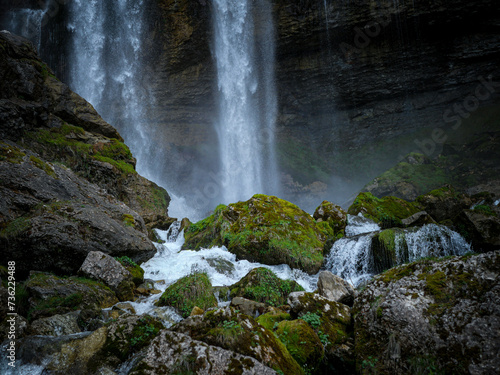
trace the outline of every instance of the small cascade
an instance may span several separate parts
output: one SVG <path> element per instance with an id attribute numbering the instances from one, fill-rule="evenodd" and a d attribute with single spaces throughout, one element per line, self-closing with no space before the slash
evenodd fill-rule
<path id="1" fill-rule="evenodd" d="M 425 225 L 419 228 L 411 228 L 394 230 L 394 248 L 390 249 L 375 247 L 373 244 L 375 236 L 381 233 L 378 225 L 362 216 L 355 216 L 349 215 L 348 220 L 349 225 L 345 228 L 346 236 L 335 242 L 326 261 L 326 269 L 350 282 L 356 286 L 368 280 L 374 275 L 388 268 L 427 257 L 441 257 L 455 255 L 464 255 L 472 250 L 470 245 L 457 233 L 444 226 L 433 224 Z"/>

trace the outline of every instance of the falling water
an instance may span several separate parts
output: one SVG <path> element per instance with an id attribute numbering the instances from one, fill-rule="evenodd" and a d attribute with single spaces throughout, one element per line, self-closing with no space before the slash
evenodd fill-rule
<path id="1" fill-rule="evenodd" d="M 144 0 L 122 0 L 112 1 L 84 0 L 74 0 L 69 5 L 69 17 L 68 26 L 72 32 L 72 41 L 70 63 L 72 71 L 70 84 L 74 90 L 90 102 L 104 119 L 119 130 L 138 161 L 137 170 L 148 178 L 154 180 L 157 173 L 150 165 L 149 148 L 151 134 L 147 134 L 146 117 L 146 105 L 151 100 L 147 86 L 143 84 L 146 78 L 143 74 L 142 50 L 141 45 L 145 35 L 145 9 L 146 5 Z"/>
<path id="2" fill-rule="evenodd" d="M 274 31 L 270 5 L 268 0 L 248 1 L 214 0 L 215 51 L 219 97 L 219 118 L 216 126 L 220 145 L 220 155 L 223 180 L 223 201 L 234 202 L 240 199 L 247 199 L 255 193 L 276 193 L 277 179 L 274 157 L 274 126 L 277 106 L 274 84 Z M 253 12 L 253 5 L 259 10 L 258 14 Z"/>
<path id="3" fill-rule="evenodd" d="M 41 48 L 41 34 L 42 22 L 46 9 L 29 9 L 25 8 L 12 11 L 7 14 L 6 29 L 15 34 L 24 36 L 32 42 L 39 53 Z"/>

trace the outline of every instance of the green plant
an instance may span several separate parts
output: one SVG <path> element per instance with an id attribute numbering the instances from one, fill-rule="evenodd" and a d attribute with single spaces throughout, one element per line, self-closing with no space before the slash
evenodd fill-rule
<path id="1" fill-rule="evenodd" d="M 324 347 L 328 346 L 330 343 L 329 339 L 329 335 L 324 333 L 320 330 L 319 330 L 317 334 Z"/>
<path id="2" fill-rule="evenodd" d="M 139 266 L 134 261 L 127 256 L 124 256 L 120 257 L 115 257 L 115 261 L 116 260 L 124 265 L 129 265 L 134 267 Z"/>
<path id="3" fill-rule="evenodd" d="M 310 325 L 313 329 L 317 329 L 321 324 L 320 316 L 319 315 L 315 313 L 308 312 L 301 317 L 300 318 Z"/>
<path id="4" fill-rule="evenodd" d="M 371 356 L 368 356 L 367 359 L 363 360 L 361 366 L 364 369 L 374 369 L 379 359 Z"/>

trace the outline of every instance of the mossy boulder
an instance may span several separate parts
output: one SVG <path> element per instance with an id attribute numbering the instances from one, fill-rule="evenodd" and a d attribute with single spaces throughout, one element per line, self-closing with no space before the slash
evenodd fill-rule
<path id="1" fill-rule="evenodd" d="M 276 329 L 278 324 L 282 321 L 291 319 L 290 314 L 281 309 L 275 308 L 269 308 L 269 311 L 266 312 L 258 317 L 256 321 L 267 329 L 272 331 Z"/>
<path id="2" fill-rule="evenodd" d="M 116 295 L 111 289 L 100 282 L 93 280 L 77 277 L 60 277 L 50 274 L 37 272 L 32 274 L 26 283 L 26 288 L 29 294 L 29 304 L 28 319 L 33 320 L 58 314 L 64 314 L 72 311 L 86 309 L 86 308 L 97 309 L 108 308 L 118 302 Z"/>
<path id="3" fill-rule="evenodd" d="M 460 192 L 450 185 L 446 185 L 438 189 L 433 190 L 425 194 L 418 197 L 414 202 L 421 207 L 438 222 L 448 219 L 452 220 L 464 210 L 470 208 L 472 204 L 472 201 L 468 195 Z"/>
<path id="4" fill-rule="evenodd" d="M 500 249 L 500 218 L 496 212 L 488 205 L 480 205 L 482 206 L 477 206 L 472 210 L 463 210 L 459 215 L 454 218 L 453 222 L 456 229 L 465 239 L 471 243 L 476 252 L 482 252 Z"/>
<path id="5" fill-rule="evenodd" d="M 323 262 L 323 250 L 327 235 L 323 227 L 318 225 L 310 215 L 293 204 L 273 196 L 257 194 L 247 201 L 234 203 L 227 206 L 219 205 L 211 216 L 188 227 L 185 231 L 185 240 L 184 249 L 193 249 L 197 250 L 203 247 L 208 248 L 212 246 L 225 246 L 239 258 L 271 265 L 286 264 L 293 268 L 299 268 L 311 274 L 317 273 Z"/>
<path id="6" fill-rule="evenodd" d="M 355 334 L 356 368 L 361 373 L 369 368 L 375 373 L 420 373 L 425 369 L 438 373 L 468 374 L 473 373 L 494 373 L 499 366 L 498 356 L 499 344 L 497 332 L 500 328 L 498 317 L 500 312 L 498 303 L 499 297 L 500 251 L 477 255 L 471 255 L 433 260 L 427 259 L 396 267 L 374 278 L 357 296 L 353 309 Z"/>
<path id="7" fill-rule="evenodd" d="M 256 322 L 253 318 L 239 312 L 231 307 L 207 311 L 203 315 L 190 317 L 180 322 L 172 328 L 173 331 L 189 335 L 195 340 L 199 340 L 211 345 L 219 346 L 237 353 L 252 357 L 265 365 L 277 370 L 281 370 L 283 374 L 303 374 L 303 370 L 293 358 L 284 345 L 276 337 L 273 333 Z"/>
<path id="8" fill-rule="evenodd" d="M 298 283 L 293 280 L 283 280 L 279 278 L 270 270 L 266 268 L 260 267 L 252 270 L 238 282 L 229 287 L 231 298 L 238 297 L 243 297 L 254 301 L 261 302 L 274 306 L 285 305 L 289 293 L 296 291 L 303 291 L 304 289 Z"/>
<path id="9" fill-rule="evenodd" d="M 116 320 L 106 325 L 107 331 L 106 341 L 101 350 L 95 355 L 93 360 L 95 369 L 105 364 L 114 368 L 124 361 L 131 357 L 135 353 L 148 346 L 151 342 L 165 327 L 161 321 L 148 315 L 140 316 L 127 314 L 121 316 Z"/>
<path id="10" fill-rule="evenodd" d="M 167 288 L 158 301 L 158 306 L 171 306 L 179 310 L 182 317 L 187 318 L 195 306 L 205 310 L 211 307 L 217 307 L 218 304 L 209 278 L 206 273 L 194 273 L 178 280 Z"/>
<path id="11" fill-rule="evenodd" d="M 386 229 L 374 235 L 371 247 L 373 259 L 373 270 L 376 274 L 380 273 L 397 265 L 407 262 L 409 258 L 408 252 L 408 248 L 405 237 L 405 231 L 398 228 L 393 228 L 389 229 Z"/>
<path id="12" fill-rule="evenodd" d="M 349 208 L 348 213 L 352 215 L 362 214 L 366 217 L 380 224 L 384 228 L 399 227 L 403 226 L 401 220 L 406 218 L 422 210 L 421 206 L 417 203 L 409 202 L 399 198 L 391 196 L 387 196 L 383 198 L 378 198 L 370 193 L 365 192 L 359 194 Z"/>
<path id="13" fill-rule="evenodd" d="M 311 326 L 318 336 L 325 349 L 325 356 L 324 371 L 344 373 L 353 373 L 354 367 L 354 338 L 351 314 L 351 309 L 346 305 L 333 301 L 327 299 L 315 293 L 296 292 L 291 294 L 288 301 L 291 307 L 290 314 L 292 319 L 302 319 Z"/>
<path id="14" fill-rule="evenodd" d="M 309 373 L 314 374 L 319 372 L 320 364 L 324 356 L 324 348 L 320 339 L 311 326 L 302 319 L 290 321 L 285 320 L 279 323 L 275 333 L 282 343 L 283 342 L 294 359 Z"/>
<path id="15" fill-rule="evenodd" d="M 140 266 L 127 256 L 122 256 L 124 257 L 118 257 L 114 258 L 132 275 L 132 278 L 134 283 L 137 287 L 141 285 L 144 281 L 144 271 Z"/>
<path id="16" fill-rule="evenodd" d="M 320 206 L 317 207 L 313 215 L 314 219 L 319 223 L 324 222 L 331 228 L 335 235 L 339 237 L 344 234 L 344 230 L 347 224 L 347 213 L 339 206 L 331 202 L 327 201 L 323 201 Z"/>

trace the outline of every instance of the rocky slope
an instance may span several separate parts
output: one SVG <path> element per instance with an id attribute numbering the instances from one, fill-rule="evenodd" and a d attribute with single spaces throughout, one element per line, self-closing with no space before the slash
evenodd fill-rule
<path id="1" fill-rule="evenodd" d="M 169 197 L 166 191 L 140 176 L 134 171 L 135 160 L 119 134 L 96 113 L 92 106 L 58 80 L 44 62 L 40 60 L 29 41 L 6 32 L 0 32 L 0 116 L 2 123 L 0 130 L 0 190 L 1 194 L 0 239 L 3 261 L 15 261 L 19 277 L 26 276 L 30 270 L 49 271 L 65 274 L 75 274 L 89 251 L 100 251 L 116 256 L 127 256 L 139 262 L 150 258 L 156 251 L 147 235 L 153 226 L 164 226 L 171 222 L 167 212 Z"/>

